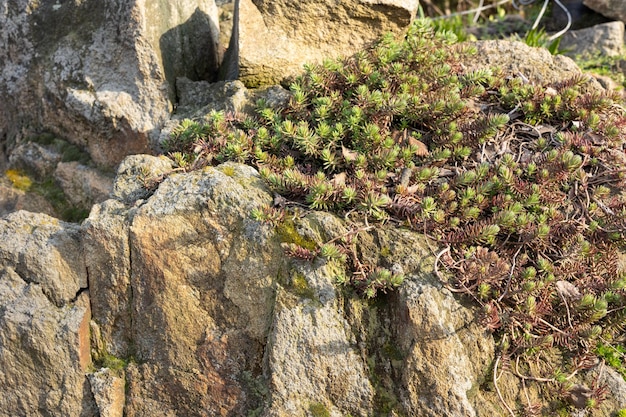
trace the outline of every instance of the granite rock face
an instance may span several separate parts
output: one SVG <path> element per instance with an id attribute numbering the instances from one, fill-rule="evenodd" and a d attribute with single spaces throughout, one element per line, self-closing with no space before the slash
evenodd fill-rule
<path id="1" fill-rule="evenodd" d="M 80 240 L 81 229 L 78 225 L 65 223 L 46 215 L 20 211 L 10 214 L 0 219 L 0 258 L 3 267 L 10 267 L 27 283 L 38 285 L 43 294 L 49 299 L 51 303 L 60 308 L 67 304 L 72 302 L 80 291 L 88 287 L 87 276 Z"/>
<path id="2" fill-rule="evenodd" d="M 398 33 L 406 29 L 417 11 L 418 1 L 378 0 L 321 1 L 311 0 L 297 1 L 291 0 L 240 0 L 240 80 L 250 87 L 255 87 L 280 83 L 285 78 L 299 73 L 302 69 L 303 64 L 320 62 L 325 58 L 351 55 L 387 32 Z"/>
<path id="3" fill-rule="evenodd" d="M 362 346 L 359 340 L 369 338 L 358 330 L 363 322 L 352 317 L 352 312 L 364 309 L 363 301 L 346 299 L 334 284 L 335 269 L 320 260 L 310 264 L 285 258 L 280 243 L 295 232 L 317 242 L 347 230 L 342 221 L 326 213 L 314 213 L 293 222 L 290 233 L 250 219 L 250 212 L 273 202 L 254 169 L 232 163 L 187 174 L 172 174 L 152 193 L 135 202 L 110 200 L 95 207 L 87 221 L 86 252 L 90 272 L 94 323 L 99 329 L 101 349 L 121 357 L 131 356 L 137 360 L 126 367 L 127 394 L 124 415 L 244 415 L 252 410 L 267 416 L 304 415 L 312 409 L 324 409 L 332 415 L 369 415 L 376 409 L 377 385 L 371 370 L 376 345 Z M 410 232 L 400 239 L 390 230 L 377 238 L 393 242 L 399 266 L 413 272 L 410 289 L 377 315 L 369 331 L 385 336 L 390 343 L 402 343 L 403 358 L 387 365 L 403 377 L 390 385 L 399 410 L 435 413 L 450 407 L 451 415 L 477 415 L 465 393 L 480 380 L 493 347 L 489 337 L 478 327 L 470 324 L 472 315 L 448 295 L 442 296 L 427 267 L 429 256 L 420 235 Z M 437 361 L 439 389 L 429 393 L 435 405 L 423 403 L 424 387 L 415 387 L 414 373 Z M 116 185 L 119 196 L 134 195 L 121 184 L 133 185 L 129 177 L 149 170 L 131 170 L 130 159 L 146 167 L 161 161 L 131 157 Z M 447 332 L 442 341 L 425 344 L 423 335 L 443 328 Z M 448 311 L 452 322 L 441 316 L 440 311 Z M 428 293 L 427 302 L 413 301 L 424 297 L 419 293 Z M 474 341 L 467 349 L 461 344 L 468 339 Z"/>
<path id="4" fill-rule="evenodd" d="M 81 255 L 77 226 L 63 223 L 46 215 L 18 211 L 4 218 L 0 224 L 0 258 L 1 262 L 0 273 L 0 383 L 3 387 L 3 394 L 0 398 L 0 414 L 16 416 L 42 415 L 95 416 L 95 406 L 85 375 L 91 364 L 89 323 L 91 318 L 89 295 L 83 290 L 87 285 L 86 269 Z"/>
<path id="5" fill-rule="evenodd" d="M 254 208 L 269 203 L 271 197 L 258 186 L 260 181 L 247 166 L 231 166 L 222 170 L 214 169 L 189 175 L 173 175 L 164 181 L 146 203 L 137 209 L 130 224 L 132 311 L 132 335 L 138 364 L 128 380 L 130 395 L 127 402 L 127 412 L 131 415 L 154 415 L 153 406 L 158 403 L 158 410 L 176 412 L 182 415 L 243 415 L 253 401 L 242 379 L 244 372 L 256 377 L 260 371 L 265 334 L 269 328 L 274 294 L 271 284 L 282 263 L 280 249 L 276 242 L 269 241 L 267 232 L 247 215 Z"/>
<path id="6" fill-rule="evenodd" d="M 159 128 L 169 116 L 175 94 L 174 86 L 176 76 L 211 80 L 215 75 L 219 61 L 217 44 L 218 38 L 217 8 L 213 0 L 142 1 L 94 0 L 55 3 L 30 0 L 0 2 L 0 140 L 11 149 L 16 141 L 39 129 L 49 130 L 86 149 L 94 161 L 105 167 L 115 167 L 127 154 L 146 152 L 157 135 Z"/>

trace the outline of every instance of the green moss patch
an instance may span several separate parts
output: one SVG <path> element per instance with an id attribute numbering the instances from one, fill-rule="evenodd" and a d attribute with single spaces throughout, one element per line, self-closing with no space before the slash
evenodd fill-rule
<path id="1" fill-rule="evenodd" d="M 88 153 L 76 145 L 72 144 L 65 140 L 59 138 L 51 133 L 42 133 L 41 135 L 29 137 L 28 140 L 50 148 L 61 154 L 61 160 L 64 162 L 78 162 L 84 165 L 91 165 L 91 159 Z"/>
<path id="2" fill-rule="evenodd" d="M 51 203 L 53 207 L 58 214 L 59 218 L 65 221 L 78 223 L 87 218 L 89 214 L 89 210 L 81 207 L 77 207 L 70 203 L 62 189 L 57 185 L 53 179 L 48 179 L 41 182 L 34 182 L 31 188 L 32 191 L 42 196 Z"/>
<path id="3" fill-rule="evenodd" d="M 330 417 L 330 413 L 326 406 L 324 404 L 320 403 L 311 403 L 309 407 L 309 410 L 312 416 L 313 417 Z"/>
<path id="4" fill-rule="evenodd" d="M 292 219 L 286 218 L 276 225 L 276 232 L 280 239 L 281 243 L 292 244 L 302 247 L 309 250 L 316 250 L 318 246 L 315 241 L 304 236 L 298 232 L 296 225 Z"/>

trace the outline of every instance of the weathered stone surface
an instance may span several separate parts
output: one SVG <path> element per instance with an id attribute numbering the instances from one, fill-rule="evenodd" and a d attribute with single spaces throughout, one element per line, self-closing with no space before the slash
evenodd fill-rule
<path id="1" fill-rule="evenodd" d="M 138 200 L 148 198 L 154 190 L 153 187 L 168 174 L 172 171 L 174 165 L 172 161 L 165 157 L 158 157 L 146 155 L 134 155 L 128 157 L 119 165 L 111 196 L 116 199 L 128 204 L 132 204 Z"/>
<path id="2" fill-rule="evenodd" d="M 211 84 L 204 82 L 194 82 L 184 78 L 178 78 L 179 106 L 177 110 L 176 119 L 186 118 L 203 119 L 210 111 L 243 112 L 253 115 L 256 107 L 256 102 L 261 99 L 265 101 L 268 106 L 283 107 L 292 95 L 289 91 L 280 86 L 273 86 L 257 89 L 247 89 L 241 81 L 237 80 L 233 81 L 219 82 Z"/>
<path id="3" fill-rule="evenodd" d="M 613 91 L 620 90 L 621 87 L 619 83 L 609 76 L 591 73 L 591 74 L 598 83 L 606 90 Z"/>
<path id="4" fill-rule="evenodd" d="M 382 226 L 358 235 L 359 249 L 365 261 L 404 272 L 407 277 L 400 290 L 371 301 L 341 291 L 334 283 L 338 268 L 320 258 L 311 263 L 287 259 L 279 243 L 295 239 L 320 243 L 346 235 L 350 230 L 343 220 L 327 212 L 291 217 L 279 228 L 251 219 L 251 210 L 272 204 L 273 198 L 253 168 L 230 163 L 189 173 L 172 173 L 150 194 L 141 196 L 131 178 L 143 165 L 166 163 L 163 158 L 133 156 L 126 159 L 117 187 L 124 199 L 112 199 L 96 205 L 82 226 L 64 224 L 43 215 L 18 212 L 1 221 L 0 254 L 4 268 L 0 278 L 0 384 L 30 392 L 20 403 L 17 389 L 0 398 L 0 414 L 27 415 L 35 406 L 70 416 L 226 416 L 255 415 L 277 417 L 323 413 L 336 417 L 348 415 L 490 416 L 507 414 L 496 393 L 479 389 L 490 379 L 495 353 L 493 339 L 476 323 L 474 311 L 461 305 L 434 276 L 432 248 L 422 235 L 405 229 Z M 541 389 L 506 372 L 499 374 L 498 388 L 508 405 L 526 404 L 526 393 L 535 402 Z M 67 288 L 79 288 L 72 277 L 89 270 L 89 292 L 81 292 L 75 302 L 49 282 L 61 279 L 42 267 L 42 261 L 63 272 Z M 90 361 L 88 336 L 90 327 L 93 362 L 98 366 L 118 356 L 120 369 L 103 368 L 84 376 Z M 51 369 L 17 381 L 22 364 L 45 362 Z M 623 380 L 611 378 L 612 407 L 622 407 Z M 69 257 L 85 259 L 65 266 L 61 260 Z M 87 296 L 91 302 L 92 321 L 90 326 Z M 61 355 L 47 350 L 61 345 Z M 590 384 L 579 378 L 572 383 Z"/>
<path id="5" fill-rule="evenodd" d="M 606 23 L 597 25 L 584 29 L 569 31 L 562 36 L 559 48 L 565 50 L 566 55 L 574 57 L 577 56 L 589 57 L 600 56 L 621 56 L 624 52 L 624 40 L 625 34 L 624 23 L 620 21 Z"/>
<path id="6" fill-rule="evenodd" d="M 9 213 L 22 210 L 46 214 L 52 216 L 56 216 L 55 208 L 42 196 L 15 188 L 6 178 L 0 176 L 0 216 L 3 216 Z"/>
<path id="7" fill-rule="evenodd" d="M 36 180 L 43 180 L 52 176 L 57 165 L 61 160 L 62 157 L 60 153 L 33 142 L 27 142 L 14 149 L 9 158 L 9 168 L 27 172 L 32 175 Z"/>
<path id="8" fill-rule="evenodd" d="M 89 391 L 89 384 L 84 374 L 90 365 L 89 344 L 89 298 L 87 293 L 81 293 L 76 300 L 59 306 L 52 303 L 42 287 L 32 276 L 28 277 L 5 264 L 0 270 L 0 383 L 3 391 L 0 397 L 0 414 L 7 416 L 25 416 L 48 415 L 76 417 L 89 417 L 97 415 L 94 403 Z M 53 268 L 54 263 L 48 263 L 48 268 Z"/>
<path id="9" fill-rule="evenodd" d="M 333 271 L 322 266 L 316 267 L 302 266 L 293 270 L 289 290 L 279 289 L 274 310 L 274 323 L 270 334 L 267 353 L 270 384 L 271 404 L 267 416 L 284 417 L 295 415 L 305 415 L 313 405 L 323 406 L 333 415 L 367 415 L 371 413 L 375 395 L 367 370 L 367 365 L 360 356 L 355 345 L 355 337 L 343 313 L 342 302 L 337 296 L 333 283 Z"/>
<path id="10" fill-rule="evenodd" d="M 89 210 L 93 204 L 99 203 L 105 201 L 109 196 L 113 187 L 113 179 L 109 176 L 104 174 L 93 168 L 81 164 L 77 162 L 62 162 L 57 165 L 54 175 L 55 179 L 72 205 Z"/>
<path id="11" fill-rule="evenodd" d="M 225 415 L 242 415 L 255 404 L 250 389 L 242 380 L 243 375 L 259 376 L 266 334 L 270 324 L 274 296 L 273 281 L 282 266 L 282 250 L 277 242 L 270 242 L 267 228 L 249 218 L 252 208 L 271 203 L 271 197 L 264 189 L 257 174 L 252 168 L 238 165 L 225 165 L 218 169 L 213 168 L 184 175 L 170 175 L 144 205 L 137 209 L 130 226 L 132 306 L 132 330 L 136 357 L 141 363 L 128 372 L 129 395 L 126 414 L 130 416 L 144 415 L 157 404 L 161 415 L 174 414 L 192 416 Z"/>
<path id="12" fill-rule="evenodd" d="M 530 47 L 522 42 L 515 42 L 496 40 L 474 42 L 478 52 L 463 63 L 471 70 L 480 68 L 499 67 L 507 74 L 524 78 L 530 82 L 538 84 L 546 84 L 570 78 L 582 72 L 571 58 L 561 55 L 551 55 L 547 49 Z M 591 80 L 588 88 L 601 89 L 595 80 Z"/>
<path id="13" fill-rule="evenodd" d="M 110 200 L 94 206 L 89 217 L 84 224 L 83 248 L 85 256 L 85 261 L 90 277 L 90 295 L 92 303 L 92 314 L 98 326 L 100 335 L 92 334 L 97 356 L 108 354 L 124 358 L 130 356 L 131 332 L 131 301 L 132 295 L 130 283 L 131 268 L 130 261 L 129 226 L 131 215 L 123 203 L 115 200 Z"/>
<path id="14" fill-rule="evenodd" d="M 151 140 L 157 140 L 159 127 L 168 119 L 174 92 L 174 81 L 177 76 L 186 76 L 193 79 L 210 79 L 217 67 L 217 44 L 218 34 L 217 9 L 213 0 L 142 1 L 94 0 L 60 3 L 20 0 L 4 2 L 0 5 L 0 139 L 11 146 L 31 129 L 45 128 L 85 148 L 99 165 L 114 167 L 128 154 L 148 151 Z"/>
<path id="15" fill-rule="evenodd" d="M 22 279 L 28 283 L 39 285 L 43 293 L 59 308 L 73 300 L 81 289 L 87 288 L 87 272 L 80 242 L 81 229 L 78 225 L 62 222 L 44 214 L 19 211 L 9 214 L 0 220 L 0 261 L 3 267 L 12 267 Z"/>
<path id="16" fill-rule="evenodd" d="M 623 1 L 619 0 L 583 0 L 584 5 L 608 17 L 626 22 L 626 5 Z"/>
<path id="17" fill-rule="evenodd" d="M 398 348 L 407 354 L 404 364 L 403 381 L 408 392 L 407 407 L 411 415 L 430 416 L 477 416 L 476 411 L 468 396 L 471 391 L 475 391 L 486 375 L 494 355 L 494 346 L 492 340 L 486 336 L 485 331 L 474 322 L 474 313 L 463 307 L 446 291 L 435 285 L 418 281 L 408 280 L 399 293 L 400 312 L 405 309 L 407 316 L 397 320 L 398 326 L 397 330 Z"/>
<path id="18" fill-rule="evenodd" d="M 415 15 L 418 5 L 418 0 L 403 1 L 393 0 L 351 0 L 343 2 L 307 0 L 303 1 L 283 0 L 242 0 L 240 6 L 240 80 L 249 87 L 278 84 L 287 77 L 301 72 L 302 64 L 320 62 L 325 58 L 352 54 L 378 38 L 382 34 L 390 31 L 398 33 L 405 29 Z"/>
<path id="19" fill-rule="evenodd" d="M 125 377 L 119 375 L 120 373 L 107 368 L 103 368 L 93 373 L 88 374 L 92 394 L 98 407 L 99 417 L 123 417 L 123 413 L 125 402 Z"/>
<path id="20" fill-rule="evenodd" d="M 177 90 L 179 98 L 177 113 L 182 114 L 189 114 L 204 108 L 208 108 L 217 111 L 224 111 L 231 112 L 242 111 L 247 101 L 247 90 L 241 81 L 222 81 L 215 83 L 201 82 L 194 82 L 186 78 L 182 77 L 177 79 Z"/>

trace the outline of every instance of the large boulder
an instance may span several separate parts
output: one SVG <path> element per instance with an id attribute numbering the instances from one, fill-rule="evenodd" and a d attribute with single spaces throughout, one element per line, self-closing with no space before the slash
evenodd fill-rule
<path id="1" fill-rule="evenodd" d="M 60 222 L 44 214 L 35 214 L 19 211 L 8 216 L 0 222 L 0 328 L 0 385 L 4 388 L 0 400 L 0 415 L 15 416 L 52 415 L 95 417 L 95 404 L 85 374 L 91 365 L 89 324 L 90 318 L 89 293 L 81 290 L 87 287 L 87 275 L 80 251 L 78 226 Z"/>
<path id="2" fill-rule="evenodd" d="M 280 242 L 302 239 L 319 243 L 348 231 L 343 221 L 325 212 L 289 219 L 276 227 L 251 219 L 251 211 L 270 205 L 273 199 L 252 168 L 231 163 L 187 174 L 171 173 L 154 191 L 139 195 L 134 189 L 139 182 L 131 178 L 159 172 L 163 159 L 133 156 L 122 164 L 115 189 L 117 198 L 95 206 L 86 224 L 85 247 L 94 321 L 94 356 L 114 356 L 127 360 L 125 416 L 154 415 L 243 415 L 252 412 L 278 417 L 327 411 L 331 415 L 370 415 L 390 406 L 400 412 L 442 411 L 450 405 L 453 415 L 477 415 L 465 392 L 478 385 L 487 369 L 485 364 L 493 350 L 491 338 L 472 322 L 472 313 L 460 305 L 436 283 L 427 266 L 433 262 L 423 237 L 411 231 L 380 230 L 376 242 L 392 248 L 394 262 L 411 276 L 407 290 L 376 309 L 356 297 L 347 296 L 334 285 L 336 268 L 320 259 L 312 263 L 286 259 Z M 443 326 L 446 336 L 431 340 L 423 336 Z M 372 259 L 381 256 L 376 244 L 368 241 Z M 377 353 L 396 345 L 399 357 Z M 425 372 L 436 355 L 438 374 Z M 426 394 L 439 406 L 428 405 L 420 399 Z M 376 373 L 388 368 L 383 385 Z M 419 383 L 413 380 L 418 370 L 426 379 Z M 442 388 L 429 393 L 420 384 Z M 389 390 L 394 401 L 378 398 Z M 451 383 L 453 374 L 465 382 Z"/>
<path id="3" fill-rule="evenodd" d="M 92 279 L 94 320 L 101 333 L 101 350 L 119 357 L 138 359 L 127 367 L 127 393 L 125 413 L 129 416 L 154 415 L 244 415 L 246 409 L 259 407 L 250 383 L 261 374 L 264 344 L 270 324 L 274 298 L 273 281 L 283 266 L 282 250 L 278 241 L 270 241 L 269 231 L 248 216 L 252 209 L 271 203 L 271 197 L 264 189 L 257 174 L 247 166 L 230 166 L 187 174 L 172 174 L 144 201 L 129 201 L 135 182 L 126 177 L 142 173 L 124 163 L 115 192 L 125 201 L 111 200 L 95 207 L 87 222 L 86 251 Z M 138 206 L 129 210 L 124 202 Z M 153 165 L 161 161 L 154 157 Z M 141 158 L 130 157 L 141 163 Z"/>
<path id="4" fill-rule="evenodd" d="M 18 211 L 10 214 L 0 219 L 0 264 L 4 267 L 13 268 L 18 275 L 28 283 L 36 284 L 51 303 L 59 308 L 73 301 L 79 292 L 87 288 L 87 272 L 81 246 L 80 238 L 81 230 L 78 225 L 65 223 L 43 214 L 38 214 L 22 211 Z"/>
<path id="5" fill-rule="evenodd" d="M 548 84 L 568 79 L 581 74 L 581 70 L 571 58 L 561 55 L 551 55 L 547 49 L 538 47 L 531 47 L 522 42 L 495 40 L 475 41 L 477 53 L 469 58 L 464 63 L 469 70 L 499 67 L 504 73 L 514 77 L 519 77 L 534 84 Z M 600 85 L 591 80 L 590 88 L 601 89 Z"/>
<path id="6" fill-rule="evenodd" d="M 380 0 L 319 1 L 314 0 L 241 0 L 240 7 L 239 42 L 240 80 L 249 86 L 273 85 L 300 72 L 304 63 L 319 63 L 325 58 L 351 55 L 387 32 L 399 33 L 407 27 L 414 17 L 418 7 L 418 1 Z"/>
<path id="7" fill-rule="evenodd" d="M 626 22 L 626 4 L 621 0 L 583 0 L 584 5 L 595 11 L 604 15 L 608 17 Z"/>
<path id="8" fill-rule="evenodd" d="M 256 406 L 249 387 L 243 378 L 244 373 L 256 378 L 261 371 L 263 348 L 270 323 L 274 297 L 273 280 L 279 273 L 282 263 L 281 249 L 277 242 L 270 241 L 267 230 L 248 216 L 252 210 L 270 202 L 271 198 L 260 185 L 260 180 L 251 168 L 243 166 L 226 166 L 219 170 L 214 168 L 186 175 L 174 175 L 165 180 L 145 204 L 138 208 L 130 224 L 132 308 L 132 333 L 136 356 L 140 363 L 129 370 L 129 397 L 127 401 L 127 415 L 165 415 L 167 410 L 188 416 L 221 415 L 244 415 L 247 410 Z"/>
<path id="9" fill-rule="evenodd" d="M 0 141 L 8 144 L 9 152 L 15 142 L 41 128 L 47 129 L 85 148 L 98 164 L 108 167 L 116 166 L 127 154 L 149 151 L 151 140 L 156 140 L 160 127 L 169 117 L 175 95 L 175 77 L 182 76 L 194 79 L 213 80 L 219 61 L 217 44 L 219 32 L 216 6 L 213 0 L 142 1 L 94 0 L 71 2 L 41 2 L 33 0 L 2 2 L 0 19 Z"/>
<path id="10" fill-rule="evenodd" d="M 573 57 L 579 56 L 589 58 L 600 56 L 615 57 L 623 55 L 624 51 L 624 46 L 625 30 L 624 23 L 620 21 L 615 21 L 607 23 L 599 24 L 588 28 L 571 31 L 569 31 L 563 35 L 559 47 L 564 50 L 566 55 Z"/>

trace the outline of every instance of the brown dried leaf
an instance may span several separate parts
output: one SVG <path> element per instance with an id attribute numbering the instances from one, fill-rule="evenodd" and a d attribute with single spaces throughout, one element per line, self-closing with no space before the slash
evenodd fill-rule
<path id="1" fill-rule="evenodd" d="M 416 156 L 427 156 L 429 153 L 427 146 L 422 142 L 411 136 L 408 128 L 403 130 L 395 130 L 390 133 L 395 142 L 398 143 L 414 146 L 417 147 Z"/>
<path id="2" fill-rule="evenodd" d="M 422 142 L 412 137 L 408 137 L 408 143 L 413 146 L 414 146 L 418 149 L 417 150 L 415 154 L 418 156 L 427 156 L 429 153 L 428 147 Z"/>
<path id="3" fill-rule="evenodd" d="M 556 96 L 558 94 L 557 90 L 551 87 L 547 87 L 545 90 L 545 94 L 551 96 Z"/>
<path id="4" fill-rule="evenodd" d="M 418 185 L 413 185 L 406 188 L 406 194 L 415 194 L 420 188 L 420 186 Z"/>
<path id="5" fill-rule="evenodd" d="M 331 181 L 333 185 L 337 187 L 345 185 L 346 181 L 346 174 L 345 172 L 341 172 L 341 173 L 336 174 Z"/>
<path id="6" fill-rule="evenodd" d="M 350 150 L 349 149 L 342 145 L 342 155 L 347 162 L 351 162 L 355 160 L 358 156 L 358 152 Z"/>
<path id="7" fill-rule="evenodd" d="M 569 300 L 577 300 L 581 298 L 581 295 L 579 291 L 576 286 L 569 282 L 562 280 L 558 280 L 555 284 L 557 291 L 564 299 Z"/>
<path id="8" fill-rule="evenodd" d="M 409 136 L 408 129 L 403 129 L 405 130 L 395 130 L 391 132 L 391 136 L 396 143 L 404 143 L 408 137 Z"/>

